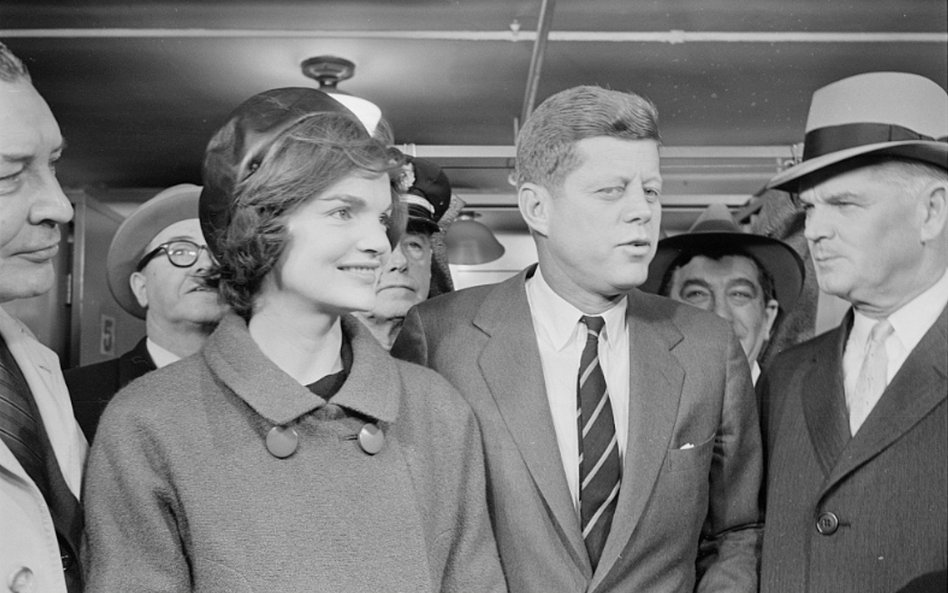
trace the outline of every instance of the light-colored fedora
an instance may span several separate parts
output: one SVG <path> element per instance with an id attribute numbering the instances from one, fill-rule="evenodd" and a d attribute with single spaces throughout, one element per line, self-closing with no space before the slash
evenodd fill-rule
<path id="1" fill-rule="evenodd" d="M 948 169 L 948 92 L 931 80 L 920 75 L 898 72 L 874 72 L 848 77 L 814 91 L 807 120 L 802 162 L 778 174 L 767 183 L 767 188 L 796 191 L 803 178 L 829 166 L 857 157 L 875 155 L 885 155 L 921 161 Z"/>
<path id="2" fill-rule="evenodd" d="M 794 249 L 782 241 L 762 235 L 744 232 L 733 219 L 725 205 L 715 203 L 706 208 L 687 232 L 662 239 L 658 243 L 656 253 L 649 267 L 648 279 L 639 288 L 644 291 L 657 294 L 670 268 L 678 257 L 684 254 L 698 255 L 718 251 L 741 251 L 748 254 L 769 272 L 774 281 L 775 296 L 781 308 L 785 311 L 792 307 L 801 293 L 804 279 L 804 262 Z"/>
<path id="3" fill-rule="evenodd" d="M 129 284 L 129 279 L 144 254 L 144 250 L 157 234 L 170 225 L 183 220 L 198 218 L 199 200 L 202 188 L 192 184 L 180 184 L 165 189 L 135 209 L 121 224 L 113 237 L 107 256 L 107 277 L 109 289 L 117 302 L 127 312 L 141 319 L 145 319 L 146 311 L 139 304 Z"/>

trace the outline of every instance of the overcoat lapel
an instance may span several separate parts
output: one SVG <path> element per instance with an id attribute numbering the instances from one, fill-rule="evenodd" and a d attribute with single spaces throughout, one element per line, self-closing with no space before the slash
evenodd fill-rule
<path id="1" fill-rule="evenodd" d="M 618 503 L 608 538 L 590 590 L 594 590 L 617 561 L 631 538 L 658 479 L 674 430 L 684 377 L 684 371 L 671 351 L 682 339 L 681 333 L 671 321 L 660 316 L 637 290 L 629 295 L 627 319 L 629 335 L 630 375 L 630 390 L 628 436 Z"/>
<path id="2" fill-rule="evenodd" d="M 908 357 L 873 409 L 860 429 L 850 441 L 822 489 L 824 493 L 836 483 L 858 467 L 879 453 L 908 431 L 941 402 L 948 398 L 945 387 L 948 374 L 948 308 L 946 308 Z"/>
<path id="3" fill-rule="evenodd" d="M 831 337 L 821 342 L 818 348 L 814 351 L 802 383 L 805 388 L 802 394 L 802 408 L 810 440 L 816 457 L 825 476 L 829 475 L 850 438 L 848 415 L 845 405 L 845 400 L 841 366 L 843 348 L 852 322 L 851 310 Z"/>
<path id="4" fill-rule="evenodd" d="M 571 553 L 587 575 L 591 570 L 576 511 L 573 505 L 564 473 L 546 393 L 543 372 L 524 283 L 531 268 L 499 285 L 482 304 L 472 323 L 489 336 L 478 360 L 479 367 L 510 433 L 562 537 L 568 542 Z"/>

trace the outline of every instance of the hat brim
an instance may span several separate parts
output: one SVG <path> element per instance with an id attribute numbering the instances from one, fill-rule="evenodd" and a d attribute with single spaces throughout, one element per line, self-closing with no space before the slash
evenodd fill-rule
<path id="1" fill-rule="evenodd" d="M 433 234 L 440 231 L 440 226 L 429 218 L 419 217 L 409 215 L 407 223 L 406 231 L 417 233 L 422 232 L 430 234 Z"/>
<path id="2" fill-rule="evenodd" d="M 661 284 L 669 268 L 680 254 L 687 251 L 697 253 L 722 249 L 738 249 L 746 252 L 759 262 L 772 276 L 777 300 L 781 308 L 786 311 L 792 308 L 801 293 L 804 277 L 804 262 L 797 252 L 781 241 L 764 236 L 737 232 L 696 232 L 677 235 L 659 241 L 655 256 L 650 264 L 648 278 L 640 287 L 641 290 L 658 294 Z"/>
<path id="3" fill-rule="evenodd" d="M 832 165 L 860 156 L 890 156 L 911 159 L 929 163 L 936 166 L 948 169 L 948 142 L 909 140 L 902 141 L 877 143 L 854 147 L 830 153 L 804 161 L 779 173 L 768 182 L 764 189 L 776 189 L 798 193 L 800 184 L 804 178 Z"/>
<path id="4" fill-rule="evenodd" d="M 111 242 L 107 257 L 107 280 L 110 291 L 117 303 L 126 311 L 137 318 L 145 319 L 146 310 L 140 306 L 129 284 L 129 278 L 143 255 L 145 249 L 158 233 L 170 225 L 183 220 L 198 218 L 198 204 L 201 191 L 200 185 L 182 184 L 168 189 L 152 198 L 130 214 L 120 225 Z"/>

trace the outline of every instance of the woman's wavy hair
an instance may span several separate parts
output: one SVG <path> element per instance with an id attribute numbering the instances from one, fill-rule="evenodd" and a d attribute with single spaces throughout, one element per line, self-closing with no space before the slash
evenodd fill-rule
<path id="1" fill-rule="evenodd" d="M 249 320 L 265 278 L 277 265 L 284 253 L 288 239 L 287 226 L 288 217 L 310 199 L 317 196 L 342 179 L 352 174 L 371 176 L 394 171 L 403 163 L 382 139 L 370 137 L 357 119 L 349 114 L 334 112 L 315 113 L 291 127 L 273 144 L 257 169 L 246 179 L 236 185 L 230 221 L 222 236 L 217 271 L 221 298 L 238 314 Z M 399 204 L 397 193 L 392 191 L 393 212 L 388 232 L 389 241 L 394 247 L 404 230 L 406 217 Z"/>

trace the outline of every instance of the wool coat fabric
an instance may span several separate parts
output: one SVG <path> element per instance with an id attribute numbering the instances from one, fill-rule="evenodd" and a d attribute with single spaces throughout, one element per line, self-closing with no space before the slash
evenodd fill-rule
<path id="1" fill-rule="evenodd" d="M 142 338 L 133 349 L 117 358 L 64 371 L 64 375 L 76 418 L 87 440 L 91 443 L 101 416 L 108 403 L 120 389 L 135 379 L 157 368 L 146 347 L 146 338 Z"/>
<path id="2" fill-rule="evenodd" d="M 595 571 L 591 566 L 560 458 L 525 286 L 532 267 L 503 283 L 463 290 L 426 301 L 410 310 L 392 353 L 425 364 L 445 375 L 471 404 L 484 431 L 492 520 L 510 590 L 520 593 L 686 593 L 699 592 L 756 593 L 760 520 L 758 499 L 761 476 L 761 447 L 757 409 L 745 355 L 728 324 L 717 316 L 674 301 L 635 290 L 628 295 L 630 378 L 629 429 L 617 506 L 603 553 Z M 700 575 L 695 569 L 700 540 L 708 544 Z"/>
<path id="3" fill-rule="evenodd" d="M 910 354 L 854 437 L 850 437 L 840 361 L 852 321 L 851 311 L 840 327 L 781 353 L 758 384 L 768 461 L 766 514 L 761 583 L 763 593 L 891 593 L 921 575 L 948 569 L 948 340 L 948 312 L 946 308 Z"/>
<path id="4" fill-rule="evenodd" d="M 328 403 L 285 374 L 258 349 L 242 319 L 231 314 L 224 319 L 200 353 L 151 373 L 131 383 L 115 397 L 103 416 L 90 457 L 86 486 L 89 593 L 305 591 L 335 593 L 374 591 L 415 593 L 440 591 L 464 593 L 505 591 L 505 587 L 487 514 L 482 444 L 474 415 L 457 393 L 436 373 L 391 358 L 358 321 L 344 316 L 342 329 L 352 345 L 353 361 L 346 381 Z M 268 451 L 267 439 L 274 427 L 292 428 L 298 435 L 298 446 L 291 456 L 279 459 Z M 366 424 L 376 424 L 384 434 L 384 446 L 375 456 L 363 451 L 357 436 Z"/>

